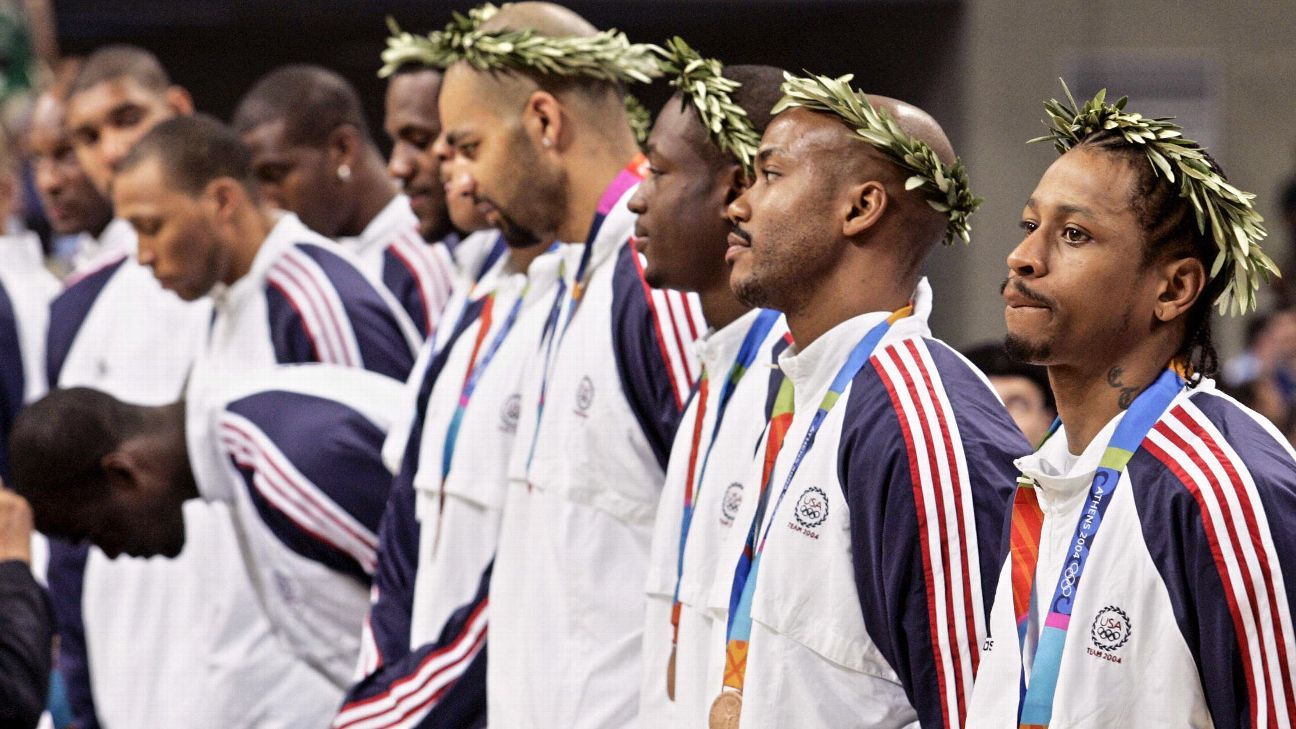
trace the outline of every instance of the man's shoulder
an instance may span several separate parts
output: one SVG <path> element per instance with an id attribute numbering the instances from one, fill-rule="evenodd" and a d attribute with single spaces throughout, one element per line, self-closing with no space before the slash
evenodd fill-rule
<path id="1" fill-rule="evenodd" d="M 121 255 L 94 267 L 74 273 L 65 282 L 63 291 L 54 298 L 54 306 L 70 306 L 72 301 L 83 301 L 88 297 L 92 299 L 100 292 L 127 263 L 128 256 Z"/>
<path id="2" fill-rule="evenodd" d="M 362 369 L 321 363 L 279 365 L 256 372 L 220 394 L 219 400 L 225 403 L 224 410 L 285 435 L 287 439 L 295 439 L 294 434 L 319 433 L 355 417 L 370 421 L 385 430 L 388 425 L 390 408 L 403 396 L 403 383 L 386 375 Z"/>
<path id="3" fill-rule="evenodd" d="M 1191 488 L 1194 483 L 1253 483 L 1264 489 L 1278 487 L 1296 493 L 1296 455 L 1287 439 L 1264 417 L 1211 386 L 1190 393 L 1172 405 L 1150 430 L 1130 466 L 1139 468 L 1144 478 L 1160 478 L 1176 481 Z"/>
<path id="4" fill-rule="evenodd" d="M 859 397 L 852 396 L 852 400 L 884 402 L 901 417 L 901 425 L 925 413 L 937 421 L 957 419 L 960 431 L 990 431 L 1014 442 L 1021 440 L 1022 453 L 1026 452 L 1026 444 L 985 375 L 961 354 L 941 340 L 925 336 L 913 336 L 882 343 L 872 356 L 872 366 L 863 368 L 852 385 L 858 389 Z"/>
<path id="5" fill-rule="evenodd" d="M 221 414 L 219 436 L 226 449 L 235 454 L 245 451 L 280 454 L 296 470 L 315 480 L 325 477 L 343 464 L 357 458 L 378 460 L 386 429 L 353 404 L 323 394 L 287 388 L 255 390 L 228 403 Z"/>
<path id="6" fill-rule="evenodd" d="M 378 293 L 379 285 L 365 273 L 363 263 L 356 255 L 335 242 L 324 239 L 300 239 L 282 249 L 268 267 L 262 285 L 267 292 L 274 291 L 290 299 L 300 311 L 302 307 L 327 310 L 342 304 L 361 302 L 382 303 L 382 295 Z"/>

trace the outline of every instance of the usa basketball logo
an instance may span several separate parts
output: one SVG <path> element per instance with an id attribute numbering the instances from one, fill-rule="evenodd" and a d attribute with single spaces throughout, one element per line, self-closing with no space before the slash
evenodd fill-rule
<path id="1" fill-rule="evenodd" d="M 796 522 L 806 529 L 812 529 L 824 523 L 828 517 L 829 507 L 826 493 L 820 488 L 811 486 L 804 491 L 797 501 L 794 511 Z"/>
<path id="2" fill-rule="evenodd" d="M 585 415 L 591 406 L 594 395 L 594 385 L 590 377 L 584 376 L 580 382 L 576 394 L 577 414 Z"/>
<path id="3" fill-rule="evenodd" d="M 1117 606 L 1107 606 L 1097 613 L 1091 627 L 1091 640 L 1096 647 L 1103 651 L 1114 652 L 1121 647 L 1129 640 L 1132 630 L 1131 622 L 1127 613 Z"/>
<path id="4" fill-rule="evenodd" d="M 721 507 L 722 509 L 721 520 L 721 524 L 725 526 L 731 525 L 735 519 L 742 502 L 743 494 L 743 484 L 735 482 L 729 485 L 723 495 Z"/>
<path id="5" fill-rule="evenodd" d="M 501 408 L 500 417 L 500 429 L 507 433 L 515 433 L 520 417 L 520 394 L 514 393 L 505 400 Z"/>

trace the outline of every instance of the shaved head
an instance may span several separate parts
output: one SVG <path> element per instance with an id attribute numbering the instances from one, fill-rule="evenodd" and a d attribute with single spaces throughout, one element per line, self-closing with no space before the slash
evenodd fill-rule
<path id="1" fill-rule="evenodd" d="M 944 165 L 948 166 L 955 162 L 956 156 L 950 141 L 937 121 L 923 110 L 909 103 L 888 97 L 870 94 L 866 97 L 875 108 L 886 110 L 893 118 L 904 132 L 930 146 Z"/>
<path id="2" fill-rule="evenodd" d="M 492 225 L 526 229 L 542 240 L 584 240 L 601 191 L 639 150 L 625 109 L 623 84 L 582 75 L 563 76 L 507 66 L 481 71 L 463 60 L 446 69 L 439 99 L 444 141 L 473 180 L 476 205 Z M 537 36 L 553 38 L 589 37 L 600 32 L 573 11 L 551 3 L 525 2 L 507 5 L 481 26 L 483 31 L 533 31 Z"/>
<path id="3" fill-rule="evenodd" d="M 904 231 L 901 239 L 908 242 L 910 268 L 916 272 L 931 249 L 944 239 L 949 217 L 930 206 L 926 197 L 919 190 L 905 190 L 905 182 L 912 174 L 909 170 L 902 168 L 875 147 L 859 137 L 841 118 L 833 114 L 813 112 L 824 119 L 834 122 L 836 143 L 827 142 L 835 151 L 833 176 L 838 184 L 853 185 L 868 179 L 874 179 L 884 183 L 894 211 L 892 217 L 898 226 L 886 226 L 882 229 Z M 906 134 L 930 146 L 942 163 L 949 166 L 955 162 L 956 154 L 947 136 L 937 121 L 922 109 L 903 101 L 888 97 L 869 94 L 865 96 L 875 109 L 886 111 Z"/>
<path id="4" fill-rule="evenodd" d="M 461 61 L 450 68 L 450 75 L 471 76 L 483 98 L 492 100 L 498 112 L 505 116 L 519 113 L 529 96 L 536 90 L 543 90 L 561 98 L 564 102 L 589 107 L 583 114 L 619 114 L 624 117 L 623 99 L 624 89 L 619 83 L 584 77 L 567 77 L 534 73 L 523 70 L 511 70 L 507 72 L 482 72 Z M 596 35 L 599 30 L 572 10 L 552 3 L 542 2 L 521 2 L 506 5 L 480 26 L 483 31 L 533 31 L 539 35 L 555 38 L 588 37 Z"/>
<path id="5" fill-rule="evenodd" d="M 912 294 L 927 255 L 944 237 L 949 218 L 932 208 L 923 192 L 906 189 L 905 182 L 912 174 L 864 139 L 838 114 L 796 106 L 779 113 L 765 130 L 756 160 L 756 177 L 751 186 L 727 208 L 733 228 L 730 284 L 742 302 L 785 312 L 800 345 L 845 318 L 865 311 L 894 310 Z M 910 104 L 886 97 L 867 96 L 871 105 L 890 114 L 902 131 L 931 146 L 938 158 L 949 165 L 955 161 L 954 151 L 939 125 L 926 113 Z"/>
<path id="6" fill-rule="evenodd" d="M 586 37 L 595 35 L 600 31 L 578 14 L 565 7 L 553 3 L 543 2 L 519 2 L 505 5 L 493 16 L 481 25 L 483 31 L 512 30 L 533 30 L 542 35 L 553 37 Z"/>

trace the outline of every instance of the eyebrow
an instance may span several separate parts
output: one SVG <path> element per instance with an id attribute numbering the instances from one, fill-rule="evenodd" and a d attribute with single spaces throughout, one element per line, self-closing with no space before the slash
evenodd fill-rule
<path id="1" fill-rule="evenodd" d="M 1092 218 L 1097 217 L 1092 209 L 1082 206 L 1074 204 L 1062 204 L 1057 206 L 1057 211 L 1068 214 L 1076 214 Z M 1040 204 L 1032 197 L 1026 201 L 1026 207 L 1038 210 Z"/>
<path id="2" fill-rule="evenodd" d="M 782 147 L 768 147 L 760 150 L 757 155 L 757 161 L 762 163 L 767 161 L 771 157 L 786 152 Z"/>
<path id="3" fill-rule="evenodd" d="M 471 133 L 467 131 L 459 130 L 457 131 L 450 131 L 445 133 L 446 141 L 447 144 L 452 147 L 457 147 L 462 140 L 463 137 Z"/>
<path id="4" fill-rule="evenodd" d="M 120 114 L 126 111 L 137 108 L 143 108 L 143 104 L 131 100 L 127 100 L 121 102 L 108 111 L 107 117 L 112 117 Z"/>

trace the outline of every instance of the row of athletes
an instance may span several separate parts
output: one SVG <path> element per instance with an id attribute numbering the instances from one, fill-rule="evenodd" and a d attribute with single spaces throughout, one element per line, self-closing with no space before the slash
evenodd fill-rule
<path id="1" fill-rule="evenodd" d="M 1202 152 L 1177 134 L 1139 136 L 1143 120 L 1097 98 L 1057 125 L 1060 155 L 1029 197 L 1003 291 L 1010 348 L 1048 368 L 1061 422 L 1033 453 L 983 376 L 927 329 L 934 296 L 921 268 L 936 244 L 960 237 L 974 204 L 951 145 L 933 118 L 904 101 L 855 93 L 843 80 L 797 79 L 767 66 L 720 67 L 672 46 L 680 81 L 640 154 L 616 77 L 591 69 L 579 39 L 614 39 L 557 5 L 525 2 L 471 16 L 472 26 L 428 41 L 503 51 L 414 56 L 391 77 L 386 122 L 409 203 L 391 191 L 350 91 L 319 69 L 277 71 L 248 93 L 230 128 L 205 118 L 166 117 L 185 107 L 148 56 L 119 48 L 91 56 L 72 84 L 61 126 L 83 167 L 137 234 L 138 250 L 80 278 L 51 307 L 47 357 L 54 390 L 13 423 L 10 483 L 31 502 L 43 532 L 96 544 L 107 554 L 179 556 L 171 562 L 107 560 L 56 544 L 49 571 L 63 636 L 60 660 L 82 726 L 158 726 L 159 715 L 192 726 L 547 727 L 1288 726 L 1296 712 L 1289 658 L 1294 649 L 1286 568 L 1292 559 L 1293 451 L 1265 421 L 1213 389 L 1208 308 L 1221 296 L 1249 292 L 1258 240 L 1245 225 L 1212 225 L 1228 182 L 1207 155 L 1149 157 L 1150 140 Z M 424 296 L 423 346 L 395 284 L 307 226 L 340 238 L 364 233 L 398 202 L 417 213 L 423 238 L 479 229 L 443 255 L 453 281 L 439 303 Z M 191 304 L 140 294 L 155 279 Z M 138 130 L 119 155 L 95 171 L 113 140 Z M 1184 197 L 1187 177 L 1211 181 L 1207 197 Z M 164 320 L 166 305 L 202 322 Z"/>

